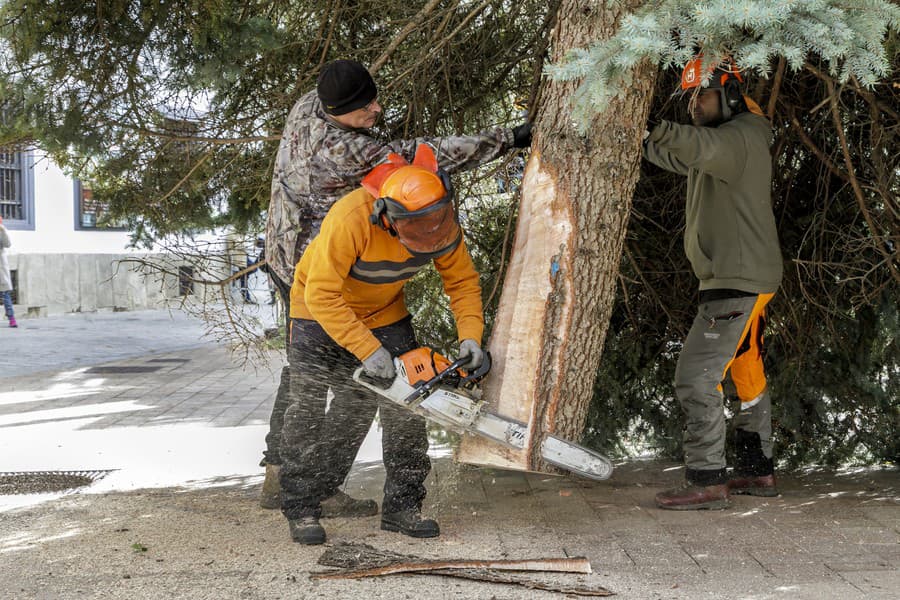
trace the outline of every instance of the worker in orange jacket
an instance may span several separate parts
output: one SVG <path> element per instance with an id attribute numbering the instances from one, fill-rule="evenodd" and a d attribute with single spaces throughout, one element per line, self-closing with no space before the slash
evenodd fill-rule
<path id="1" fill-rule="evenodd" d="M 285 412 L 281 468 L 282 510 L 289 521 L 292 538 L 300 544 L 322 544 L 326 533 L 319 522 L 322 500 L 333 495 L 347 475 L 379 405 L 375 395 L 352 382 L 352 372 L 361 364 L 369 375 L 389 380 L 395 376 L 393 357 L 418 347 L 404 299 L 403 284 L 425 265 L 433 262 L 443 281 L 457 325 L 460 357 L 470 358 L 464 368 L 476 369 L 484 359 L 481 345 L 484 323 L 479 281 L 456 216 L 449 177 L 438 169 L 433 150 L 422 144 L 411 166 L 396 154 L 364 178 L 362 187 L 342 197 L 328 212 L 317 235 L 304 252 L 296 268 L 291 293 L 291 324 L 288 356 L 292 388 L 304 392 Z M 431 468 L 424 419 L 395 406 L 382 405 L 383 455 L 386 472 L 381 523 L 382 529 L 422 538 L 439 536 L 439 524 L 421 516 L 425 479 Z M 329 404 L 327 397 L 329 386 L 334 394 Z"/>

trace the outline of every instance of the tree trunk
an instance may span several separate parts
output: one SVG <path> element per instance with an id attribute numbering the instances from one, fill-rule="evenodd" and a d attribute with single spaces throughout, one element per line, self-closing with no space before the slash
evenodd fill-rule
<path id="1" fill-rule="evenodd" d="M 524 470 L 555 472 L 540 460 L 539 449 L 544 436 L 550 433 L 576 442 L 581 438 L 613 305 L 618 270 L 632 194 L 639 174 L 642 138 L 657 71 L 654 65 L 644 64 L 634 72 L 632 87 L 593 120 L 587 136 L 580 136 L 572 126 L 570 100 L 577 83 L 546 81 L 537 115 L 532 153 L 525 170 L 514 246 L 489 347 L 494 359 L 494 367 L 485 384 L 485 395 L 496 412 L 530 424 L 526 451 L 513 451 L 501 445 L 466 436 L 457 457 L 463 462 Z M 631 0 L 610 7 L 603 3 L 562 0 L 552 43 L 554 61 L 559 61 L 568 49 L 611 37 L 621 16 L 643 2 Z"/>

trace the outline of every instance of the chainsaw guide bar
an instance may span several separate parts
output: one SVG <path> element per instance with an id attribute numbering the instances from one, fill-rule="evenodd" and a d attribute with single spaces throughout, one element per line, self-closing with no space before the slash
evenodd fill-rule
<path id="1" fill-rule="evenodd" d="M 354 381 L 381 396 L 445 428 L 459 433 L 479 436 L 518 450 L 524 450 L 529 437 L 528 424 L 488 411 L 477 383 L 490 370 L 490 353 L 485 353 L 484 364 L 473 373 L 466 376 L 460 368 L 468 358 L 459 359 L 452 363 L 442 356 L 427 348 L 420 348 L 394 358 L 396 374 L 388 386 L 378 385 L 384 381 L 368 376 L 361 366 L 353 373 Z M 607 457 L 574 443 L 549 435 L 542 441 L 540 454 L 543 460 L 554 466 L 589 479 L 606 480 L 612 475 L 613 465 Z"/>

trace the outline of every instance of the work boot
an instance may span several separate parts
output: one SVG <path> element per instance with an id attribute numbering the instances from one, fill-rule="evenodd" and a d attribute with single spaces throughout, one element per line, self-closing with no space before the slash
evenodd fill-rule
<path id="1" fill-rule="evenodd" d="M 15 318 L 16 317 L 9 317 L 9 327 L 12 328 L 17 328 L 17 322 Z"/>
<path id="2" fill-rule="evenodd" d="M 687 483 L 681 487 L 661 492 L 655 496 L 657 506 L 662 509 L 673 510 L 695 510 L 708 509 L 712 510 L 723 509 L 730 507 L 728 484 L 722 484 L 711 486 L 698 486 Z"/>
<path id="3" fill-rule="evenodd" d="M 655 500 L 658 507 L 662 509 L 673 510 L 699 510 L 704 509 L 715 510 L 730 507 L 729 492 L 725 469 L 701 470 L 687 468 L 686 473 L 686 482 L 680 487 L 664 491 L 656 495 Z"/>
<path id="4" fill-rule="evenodd" d="M 305 545 L 319 545 L 324 543 L 326 539 L 326 534 L 324 528 L 320 525 L 318 517 L 308 516 L 299 519 L 289 520 L 289 525 L 291 536 L 294 542 Z"/>
<path id="5" fill-rule="evenodd" d="M 416 538 L 430 538 L 440 536 L 440 531 L 438 523 L 434 520 L 430 519 L 422 519 L 419 509 L 410 509 L 393 513 L 383 513 L 381 520 L 381 529 L 386 531 L 399 532 L 405 535 Z"/>
<path id="6" fill-rule="evenodd" d="M 322 516 L 331 518 L 340 517 L 347 517 L 349 518 L 375 516 L 378 512 L 378 505 L 375 500 L 367 499 L 356 499 L 348 495 L 339 489 L 334 496 L 321 502 L 322 512 Z"/>
<path id="7" fill-rule="evenodd" d="M 758 476 L 750 475 L 743 475 L 735 472 L 729 480 L 727 484 L 730 493 L 738 495 L 747 495 L 767 497 L 772 497 L 780 495 L 777 488 L 774 474 Z"/>
<path id="8" fill-rule="evenodd" d="M 730 493 L 769 497 L 778 496 L 774 474 L 774 460 L 764 455 L 759 434 L 741 429 L 735 429 L 736 464 L 728 483 Z"/>
<path id="9" fill-rule="evenodd" d="M 266 464 L 265 476 L 260 497 L 260 506 L 265 509 L 276 509 L 281 507 L 281 499 L 279 478 L 280 470 L 280 465 Z"/>
<path id="10" fill-rule="evenodd" d="M 338 489 L 336 494 L 322 502 L 322 516 L 327 518 L 342 517 L 364 517 L 376 515 L 378 511 L 378 505 L 374 500 L 368 499 L 363 500 L 353 498 Z M 281 498 L 279 477 L 280 473 L 280 465 L 266 464 L 266 473 L 260 497 L 260 506 L 265 509 L 276 509 L 281 507 Z"/>

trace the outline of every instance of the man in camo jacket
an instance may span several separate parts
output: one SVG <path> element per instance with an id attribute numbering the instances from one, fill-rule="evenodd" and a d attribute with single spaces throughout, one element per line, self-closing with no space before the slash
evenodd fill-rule
<path id="1" fill-rule="evenodd" d="M 374 138 L 369 131 L 383 112 L 377 100 L 377 86 L 363 64 L 349 60 L 336 60 L 324 66 L 318 78 L 317 89 L 302 96 L 290 111 L 276 158 L 266 230 L 266 255 L 268 270 L 285 306 L 285 323 L 290 324 L 290 292 L 295 266 L 307 245 L 318 232 L 322 221 L 334 202 L 358 186 L 365 175 L 393 151 L 411 161 L 419 144 L 427 143 L 434 148 L 440 167 L 450 173 L 471 169 L 497 158 L 514 148 L 526 148 L 531 144 L 531 123 L 524 123 L 514 128 L 496 128 L 477 135 L 401 140 L 385 143 Z M 288 366 L 283 369 L 270 421 L 263 461 L 267 471 L 260 502 L 264 508 L 277 508 L 281 506 L 279 484 L 281 433 L 286 408 L 301 396 L 290 389 Z M 377 513 L 377 504 L 371 500 L 356 500 L 339 491 L 337 495 L 322 503 L 323 516 L 369 516 Z"/>

